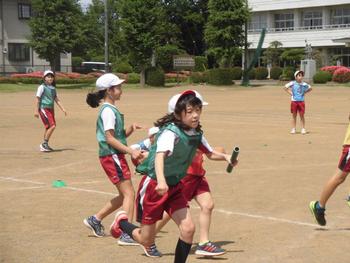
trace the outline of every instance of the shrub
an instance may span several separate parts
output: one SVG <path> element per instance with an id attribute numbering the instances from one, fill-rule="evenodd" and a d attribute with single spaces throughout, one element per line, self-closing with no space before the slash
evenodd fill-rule
<path id="1" fill-rule="evenodd" d="M 207 82 L 208 78 L 208 74 L 207 74 L 204 72 L 192 72 L 190 78 L 191 82 L 194 83 L 203 83 Z"/>
<path id="2" fill-rule="evenodd" d="M 255 76 L 257 80 L 261 80 L 266 79 L 268 75 L 268 71 L 267 68 L 263 67 L 258 67 L 254 70 L 256 70 L 256 72 Z"/>
<path id="3" fill-rule="evenodd" d="M 232 76 L 232 80 L 240 80 L 242 77 L 242 68 L 240 67 L 234 67 L 230 69 L 231 71 Z"/>
<path id="4" fill-rule="evenodd" d="M 295 71 L 293 67 L 285 67 L 283 70 L 281 77 L 280 75 L 280 80 L 293 80 L 294 78 L 294 71 Z"/>
<path id="5" fill-rule="evenodd" d="M 82 62 L 84 61 L 83 58 L 79 57 L 72 57 L 72 67 L 80 67 Z"/>
<path id="6" fill-rule="evenodd" d="M 345 67 L 341 67 L 334 71 L 333 77 L 333 81 L 341 83 L 346 83 L 350 81 L 350 69 Z"/>
<path id="7" fill-rule="evenodd" d="M 165 81 L 165 77 L 164 72 L 161 68 L 153 67 L 146 70 L 146 84 L 152 86 L 164 86 Z"/>
<path id="8" fill-rule="evenodd" d="M 328 80 L 329 82 L 329 79 L 332 79 L 332 74 L 330 72 L 326 71 L 318 71 L 313 77 L 313 82 L 316 83 L 322 84 L 327 83 Z"/>
<path id="9" fill-rule="evenodd" d="M 164 71 L 168 72 L 172 70 L 173 68 L 173 56 L 176 55 L 181 54 L 183 51 L 176 46 L 174 45 L 168 44 L 158 48 L 156 51 L 157 65 L 161 67 Z"/>
<path id="10" fill-rule="evenodd" d="M 217 69 L 212 69 L 208 71 L 208 83 L 214 85 L 231 85 L 233 84 L 231 70 L 228 68 L 215 68 Z"/>
<path id="11" fill-rule="evenodd" d="M 195 66 L 194 71 L 199 72 L 204 72 L 208 67 L 208 62 L 207 57 L 203 56 L 195 56 L 194 61 L 195 59 Z"/>
<path id="12" fill-rule="evenodd" d="M 129 63 L 125 61 L 122 61 L 118 63 L 113 63 L 113 68 L 112 68 L 114 72 L 118 72 L 126 74 L 129 73 L 133 72 L 133 68 L 132 67 Z"/>
<path id="13" fill-rule="evenodd" d="M 282 73 L 282 68 L 280 67 L 272 67 L 270 71 L 270 78 L 275 80 L 279 80 L 280 77 Z"/>
<path id="14" fill-rule="evenodd" d="M 320 70 L 322 71 L 326 71 L 330 73 L 331 73 L 332 77 L 334 73 L 337 69 L 342 68 L 344 67 L 342 66 L 326 66 L 324 68 L 323 66 Z"/>
<path id="15" fill-rule="evenodd" d="M 136 73 L 129 73 L 127 76 L 127 80 L 126 82 L 130 84 L 133 84 L 140 83 L 140 74 Z"/>
<path id="16" fill-rule="evenodd" d="M 249 71 L 248 75 L 250 80 L 251 78 L 251 80 L 255 79 L 256 73 L 256 72 L 255 68 L 253 68 Z"/>

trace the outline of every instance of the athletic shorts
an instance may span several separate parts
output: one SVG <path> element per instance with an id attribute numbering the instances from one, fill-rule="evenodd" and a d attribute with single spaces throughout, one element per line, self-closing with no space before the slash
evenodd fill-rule
<path id="1" fill-rule="evenodd" d="M 136 217 L 138 222 L 142 224 L 149 225 L 153 224 L 162 219 L 164 210 L 171 216 L 175 211 L 184 208 L 189 207 L 187 201 L 182 193 L 182 187 L 183 187 L 181 182 L 174 186 L 169 186 L 168 192 L 162 196 L 157 193 L 155 189 L 157 185 L 157 181 L 145 175 L 144 175 L 139 185 L 136 200 Z"/>
<path id="2" fill-rule="evenodd" d="M 180 181 L 184 184 L 183 185 L 182 191 L 185 198 L 188 202 L 192 200 L 194 197 L 199 195 L 203 193 L 210 192 L 210 190 L 209 185 L 205 176 L 187 175 Z"/>
<path id="3" fill-rule="evenodd" d="M 299 112 L 300 115 L 304 115 L 305 111 L 305 102 L 303 101 L 291 101 L 291 113 L 295 113 Z"/>
<path id="4" fill-rule="evenodd" d="M 338 167 L 341 171 L 346 172 L 350 172 L 350 145 L 344 145 L 343 148 L 341 156 L 339 162 Z"/>
<path id="5" fill-rule="evenodd" d="M 39 110 L 39 114 L 42 121 L 46 129 L 48 129 L 53 126 L 56 125 L 54 113 L 54 109 L 52 108 L 40 108 Z"/>
<path id="6" fill-rule="evenodd" d="M 124 180 L 132 179 L 131 178 L 131 173 L 127 162 L 124 154 L 112 154 L 114 155 L 110 155 L 104 156 L 99 158 L 102 166 L 107 175 L 111 182 L 115 185 Z"/>

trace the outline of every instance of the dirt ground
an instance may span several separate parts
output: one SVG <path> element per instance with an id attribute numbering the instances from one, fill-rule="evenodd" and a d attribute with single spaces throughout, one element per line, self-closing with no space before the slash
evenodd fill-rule
<path id="1" fill-rule="evenodd" d="M 326 228 L 319 228 L 314 222 L 308 209 L 309 201 L 317 199 L 325 182 L 335 171 L 348 121 L 350 96 L 350 89 L 345 87 L 314 86 L 314 91 L 307 95 L 306 120 L 307 135 L 289 134 L 290 129 L 289 96 L 278 86 L 245 88 L 194 86 L 210 104 L 203 109 L 202 123 L 206 138 L 212 146 L 224 146 L 229 152 L 236 145 L 240 146 L 239 164 L 230 175 L 225 172 L 226 165 L 222 162 L 205 161 L 207 175 L 215 202 L 210 238 L 228 251 L 225 255 L 213 259 L 196 257 L 192 252 L 187 262 L 246 262 L 253 263 L 288 262 L 346 263 L 350 261 L 349 239 L 350 235 L 350 209 L 344 200 L 349 190 L 347 182 L 340 186 L 328 203 L 327 215 L 328 223 Z M 39 145 L 42 139 L 43 126 L 40 120 L 33 118 L 34 92 L 0 93 L 0 212 L 0 262 L 145 262 L 173 262 L 174 249 L 178 238 L 178 231 L 174 223 L 169 223 L 157 239 L 158 248 L 165 255 L 159 259 L 147 258 L 140 247 L 122 247 L 110 236 L 95 239 L 81 221 L 97 211 L 117 192 L 107 179 L 98 161 L 95 134 L 96 109 L 89 108 L 85 102 L 86 90 L 58 90 L 58 94 L 69 113 L 65 118 L 56 106 L 57 127 L 50 144 L 58 151 L 50 153 L 39 153 Z M 174 94 L 185 89 L 182 87 L 157 89 L 125 89 L 118 106 L 125 115 L 126 125 L 135 122 L 148 126 L 166 112 L 168 99 Z M 146 130 L 136 132 L 128 139 L 129 143 L 136 142 L 146 136 Z M 63 180 L 68 185 L 64 188 L 52 188 L 53 180 Z M 198 229 L 198 208 L 192 203 L 191 210 Z M 104 221 L 107 230 L 113 218 L 109 216 Z M 136 188 L 141 177 L 133 176 L 133 183 Z M 198 230 L 193 242 L 198 242 Z"/>

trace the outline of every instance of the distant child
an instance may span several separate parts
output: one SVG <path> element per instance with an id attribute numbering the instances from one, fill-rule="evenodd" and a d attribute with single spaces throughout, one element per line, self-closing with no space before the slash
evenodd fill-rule
<path id="1" fill-rule="evenodd" d="M 325 212 L 326 208 L 326 204 L 328 200 L 334 192 L 338 186 L 344 182 L 348 175 L 350 171 L 350 125 L 349 123 L 346 133 L 343 145 L 342 153 L 339 162 L 337 171 L 334 174 L 327 182 L 324 187 L 320 197 L 319 201 L 310 201 L 309 207 L 314 218 L 319 225 L 324 226 L 326 225 Z M 347 202 L 350 207 L 350 196 L 347 197 Z M 350 121 L 350 114 L 349 119 Z"/>
<path id="2" fill-rule="evenodd" d="M 48 143 L 51 136 L 56 127 L 56 124 L 54 110 L 54 103 L 55 101 L 66 117 L 67 113 L 59 99 L 56 92 L 55 77 L 54 73 L 50 70 L 46 70 L 43 75 L 43 83 L 38 87 L 36 95 L 36 101 L 34 115 L 37 119 L 39 115 L 45 127 L 44 136 L 44 141 L 39 147 L 41 152 L 49 152 L 53 150 Z"/>
<path id="3" fill-rule="evenodd" d="M 98 107 L 103 99 L 103 103 L 99 111 L 97 120 L 96 135 L 99 146 L 99 156 L 100 162 L 109 179 L 118 189 L 119 195 L 113 198 L 99 211 L 94 215 L 84 219 L 84 224 L 91 229 L 94 235 L 98 237 L 104 236 L 104 228 L 101 222 L 104 218 L 122 206 L 131 221 L 133 217 L 134 201 L 134 191 L 131 179 L 131 174 L 124 154 L 130 154 L 131 157 L 135 159 L 141 158 L 141 151 L 132 149 L 127 146 L 126 138 L 136 130 L 142 127 L 134 124 L 124 130 L 124 115 L 120 113 L 115 104 L 120 98 L 122 94 L 122 84 L 125 80 L 119 79 L 115 74 L 107 73 L 98 78 L 96 82 L 97 91 L 88 94 L 86 100 L 87 104 L 94 108 Z M 121 245 L 138 245 L 128 235 L 123 233 L 118 242 Z"/>
<path id="4" fill-rule="evenodd" d="M 301 134 L 305 134 L 307 133 L 305 127 L 305 119 L 304 115 L 305 113 L 305 105 L 304 98 L 305 94 L 311 91 L 312 89 L 310 85 L 304 82 L 303 83 L 304 72 L 299 70 L 294 73 L 295 81 L 292 81 L 286 84 L 284 89 L 287 93 L 291 95 L 291 112 L 293 117 L 292 121 L 292 125 L 291 134 L 295 134 L 296 132 L 296 122 L 298 111 L 299 113 L 302 128 L 301 130 Z"/>
<path id="5" fill-rule="evenodd" d="M 182 186 L 181 180 L 186 174 L 186 172 L 198 148 L 210 157 L 214 157 L 212 149 L 202 134 L 200 122 L 200 117 L 202 109 L 202 100 L 199 99 L 196 92 L 192 90 L 187 90 L 180 94 L 175 101 L 174 112 L 163 117 L 157 120 L 155 124 L 161 130 L 157 133 L 156 142 L 152 145 L 147 160 L 143 163 L 148 162 L 144 175 L 140 183 L 136 200 L 137 212 L 137 220 L 142 223 L 140 228 L 127 221 L 128 217 L 124 211 L 119 211 L 116 215 L 115 221 L 111 230 L 116 234 L 121 234 L 123 231 L 127 233 L 142 245 L 147 256 L 160 258 L 161 254 L 154 245 L 156 232 L 156 222 L 162 218 L 164 211 L 166 211 L 179 227 L 180 235 L 175 251 L 175 256 L 174 263 L 180 263 L 185 262 L 190 251 L 192 243 L 195 228 L 189 210 L 187 202 L 182 193 Z"/>
<path id="6" fill-rule="evenodd" d="M 156 134 L 159 132 L 159 128 L 157 127 L 151 127 L 148 131 L 148 138 L 145 139 L 137 143 L 130 146 L 132 149 L 136 149 L 141 151 L 142 155 L 142 158 L 136 159 L 132 159 L 133 164 L 136 166 L 138 165 L 145 160 L 148 156 L 149 151 L 151 147 L 151 146 L 154 142 Z"/>
<path id="7" fill-rule="evenodd" d="M 209 232 L 212 212 L 214 208 L 214 202 L 210 190 L 208 182 L 205 176 L 206 171 L 203 167 L 203 152 L 198 149 L 193 159 L 191 164 L 187 171 L 187 175 L 182 179 L 183 187 L 182 191 L 184 196 L 188 202 L 194 199 L 200 207 L 199 223 L 200 227 L 200 233 L 199 242 L 195 254 L 205 256 L 218 256 L 224 254 L 226 251 L 210 241 L 209 238 Z M 158 233 L 169 220 L 171 219 L 167 213 L 164 212 L 163 219 L 157 222 L 156 232 Z M 224 154 L 225 150 L 221 147 L 217 147 L 212 151 L 217 153 L 217 155 Z M 230 159 L 230 156 L 225 157 Z"/>

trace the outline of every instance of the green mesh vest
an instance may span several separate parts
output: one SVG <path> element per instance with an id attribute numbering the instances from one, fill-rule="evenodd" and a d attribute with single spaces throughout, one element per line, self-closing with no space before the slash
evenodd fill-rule
<path id="1" fill-rule="evenodd" d="M 181 179 L 185 176 L 188 168 L 191 163 L 196 151 L 200 144 L 202 137 L 202 132 L 195 135 L 188 135 L 182 130 L 172 123 L 170 123 L 162 128 L 160 132 L 157 133 L 156 142 L 160 134 L 165 130 L 170 130 L 175 133 L 178 137 L 178 142 L 174 146 L 172 155 L 164 159 L 164 174 L 167 184 L 171 186 L 179 183 Z M 152 178 L 156 180 L 155 166 L 155 158 L 157 145 L 155 142 L 151 147 L 148 157 L 144 162 L 137 166 L 136 171 L 142 174 L 145 174 Z"/>
<path id="2" fill-rule="evenodd" d="M 55 90 L 54 86 L 50 86 L 50 87 L 44 84 L 42 84 L 44 88 L 43 92 L 40 98 L 40 108 L 54 108 L 54 101 L 56 97 L 56 88 Z"/>
<path id="3" fill-rule="evenodd" d="M 99 146 L 99 156 L 101 157 L 109 155 L 116 154 L 120 153 L 120 152 L 109 145 L 106 141 L 105 133 L 103 125 L 103 121 L 101 115 L 102 111 L 107 107 L 113 110 L 115 117 L 114 137 L 123 144 L 127 145 L 125 132 L 124 127 L 124 117 L 116 108 L 109 104 L 103 104 L 100 109 L 98 116 L 96 130 L 96 135 Z"/>

